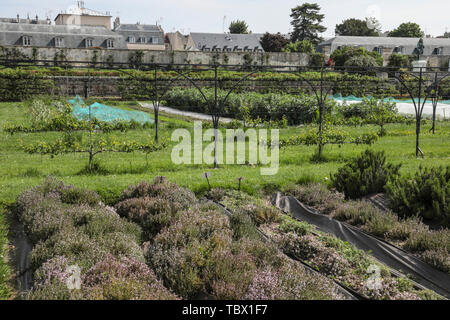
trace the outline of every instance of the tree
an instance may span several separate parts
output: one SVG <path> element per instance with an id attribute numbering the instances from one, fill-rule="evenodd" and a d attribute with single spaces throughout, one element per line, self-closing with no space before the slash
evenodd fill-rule
<path id="1" fill-rule="evenodd" d="M 288 39 L 279 33 L 275 34 L 265 33 L 261 39 L 261 45 L 263 48 L 265 52 L 280 52 L 288 45 L 289 41 Z"/>
<path id="2" fill-rule="evenodd" d="M 376 29 L 372 29 L 368 27 L 368 21 L 352 18 L 350 19 L 344 20 L 341 24 L 337 24 L 335 30 L 336 35 L 345 36 L 379 36 L 379 31 Z M 370 21 L 374 25 L 378 22 L 374 21 Z"/>
<path id="3" fill-rule="evenodd" d="M 367 55 L 361 55 L 359 56 L 354 56 L 347 60 L 344 64 L 344 66 L 348 67 L 352 67 L 353 72 L 354 71 L 359 71 L 363 72 L 368 69 L 380 66 L 375 58 L 371 56 Z"/>
<path id="4" fill-rule="evenodd" d="M 397 53 L 393 53 L 389 58 L 388 65 L 388 67 L 394 68 L 398 70 L 400 68 L 407 68 L 409 65 L 409 57 L 406 55 L 401 54 Z"/>
<path id="5" fill-rule="evenodd" d="M 388 33 L 389 38 L 390 37 L 405 37 L 416 38 L 420 38 L 424 37 L 424 32 L 423 32 L 418 24 L 410 22 L 407 23 L 403 23 L 396 29 Z"/>
<path id="6" fill-rule="evenodd" d="M 232 34 L 248 34 L 248 27 L 247 23 L 243 20 L 238 20 L 230 22 L 229 31 Z"/>
<path id="7" fill-rule="evenodd" d="M 383 57 L 379 53 L 372 51 L 366 51 L 363 47 L 357 48 L 346 46 L 336 50 L 331 54 L 331 58 L 335 63 L 336 66 L 342 66 L 346 65 L 346 62 L 355 57 L 367 56 L 371 57 L 375 59 L 378 66 L 383 66 Z"/>
<path id="8" fill-rule="evenodd" d="M 293 31 L 291 35 L 291 42 L 306 40 L 310 40 L 314 44 L 316 44 L 323 40 L 318 34 L 326 31 L 326 27 L 320 24 L 324 20 L 324 15 L 319 13 L 321 8 L 318 4 L 314 3 L 305 3 L 290 10 L 292 11 L 291 15 L 290 15 L 292 19 L 291 24 L 293 28 Z"/>
<path id="9" fill-rule="evenodd" d="M 311 54 L 315 52 L 314 46 L 311 41 L 307 40 L 302 40 L 304 41 L 299 41 L 292 43 L 292 42 L 287 45 L 283 50 L 283 52 L 295 52 Z"/>

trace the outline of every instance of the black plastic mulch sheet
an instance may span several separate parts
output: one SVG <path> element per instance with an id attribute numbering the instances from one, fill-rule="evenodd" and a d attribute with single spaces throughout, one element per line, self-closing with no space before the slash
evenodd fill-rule
<path id="1" fill-rule="evenodd" d="M 428 264 L 401 249 L 366 233 L 348 224 L 333 219 L 325 215 L 314 212 L 306 207 L 295 198 L 291 196 L 283 196 L 280 192 L 272 197 L 272 202 L 276 207 L 285 212 L 290 212 L 296 218 L 300 220 L 316 226 L 318 230 L 334 235 L 342 240 L 347 242 L 364 251 L 371 251 L 372 256 L 389 267 L 404 274 L 412 275 L 413 280 L 425 287 L 447 298 L 450 298 L 450 276 L 447 274 L 434 268 Z"/>

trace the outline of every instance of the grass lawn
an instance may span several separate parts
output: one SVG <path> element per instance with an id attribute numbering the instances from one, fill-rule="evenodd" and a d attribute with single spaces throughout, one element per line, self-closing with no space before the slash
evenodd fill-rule
<path id="1" fill-rule="evenodd" d="M 219 169 L 213 170 L 210 165 L 174 165 L 171 160 L 172 142 L 169 148 L 149 155 L 147 167 L 145 155 L 137 152 L 129 154 L 107 153 L 98 155 L 98 159 L 111 174 L 105 175 L 77 175 L 87 163 L 87 154 L 76 154 L 60 155 L 55 157 L 25 154 L 21 149 L 21 143 L 29 144 L 40 141 L 53 141 L 63 135 L 59 132 L 49 132 L 29 134 L 20 133 L 13 135 L 0 131 L 0 158 L 2 165 L 0 169 L 0 203 L 11 203 L 19 193 L 31 186 L 39 184 L 48 175 L 54 175 L 67 183 L 96 190 L 109 202 L 114 200 L 126 186 L 144 180 L 151 180 L 154 176 L 162 175 L 197 192 L 205 191 L 207 184 L 200 176 L 206 171 L 212 171 L 211 182 L 214 187 L 237 188 L 237 177 L 244 177 L 243 189 L 251 194 L 256 194 L 268 186 L 286 187 L 302 178 L 317 181 L 323 181 L 347 159 L 364 151 L 368 146 L 362 145 L 325 146 L 324 153 L 329 161 L 321 163 L 314 163 L 309 160 L 316 149 L 316 146 L 292 146 L 280 150 L 280 167 L 277 175 L 271 176 L 261 176 L 259 166 L 237 165 L 224 165 Z M 429 166 L 450 165 L 450 122 L 439 122 L 438 131 L 434 136 L 428 132 L 429 124 L 424 126 L 421 138 L 421 147 L 426 156 L 424 160 L 415 158 L 415 128 L 411 125 L 396 124 L 387 126 L 388 135 L 370 147 L 376 150 L 385 150 L 389 162 L 402 163 L 401 174 L 412 174 L 420 165 Z M 0 103 L 0 128 L 7 122 L 20 123 L 27 121 L 27 110 L 18 103 Z M 160 136 L 162 140 L 170 138 L 175 127 L 193 128 L 192 123 L 174 116 L 162 115 L 161 120 Z M 123 140 L 142 141 L 153 139 L 154 129 L 124 131 L 109 134 Z M 343 129 L 356 136 L 366 132 L 377 132 L 377 127 L 368 125 L 361 127 L 344 127 Z M 280 137 L 287 137 L 301 133 L 312 128 L 302 127 L 280 129 Z"/>

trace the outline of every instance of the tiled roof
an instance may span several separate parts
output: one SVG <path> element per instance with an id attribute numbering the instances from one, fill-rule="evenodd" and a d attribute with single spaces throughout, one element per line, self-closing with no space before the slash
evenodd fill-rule
<path id="1" fill-rule="evenodd" d="M 192 38 L 195 44 L 197 50 L 202 50 L 202 48 L 207 48 L 212 50 L 216 47 L 222 49 L 225 47 L 233 49 L 233 48 L 238 47 L 239 49 L 243 49 L 246 47 L 253 50 L 257 48 L 262 51 L 262 47 L 260 43 L 260 40 L 263 34 L 235 34 L 213 33 L 191 33 Z"/>

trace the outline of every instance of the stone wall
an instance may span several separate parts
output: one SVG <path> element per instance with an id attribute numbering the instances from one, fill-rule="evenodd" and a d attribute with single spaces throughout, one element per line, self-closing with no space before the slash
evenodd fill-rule
<path id="1" fill-rule="evenodd" d="M 172 51 L 143 51 L 142 63 L 149 63 L 172 64 L 212 64 L 216 62 L 221 64 L 236 65 L 246 65 L 250 64 L 255 65 L 286 66 L 307 66 L 309 62 L 309 55 L 301 53 L 277 53 L 229 52 L 225 53 L 219 52 Z M 54 60 L 55 56 L 61 56 L 61 52 L 68 61 L 91 62 L 95 59 L 98 62 L 130 63 L 130 57 L 137 51 L 117 49 L 112 50 L 92 49 L 64 49 L 43 47 L 37 48 L 37 56 L 35 52 L 34 57 L 40 60 Z M 33 57 L 33 48 L 29 47 L 14 47 L 21 51 L 27 57 Z"/>

